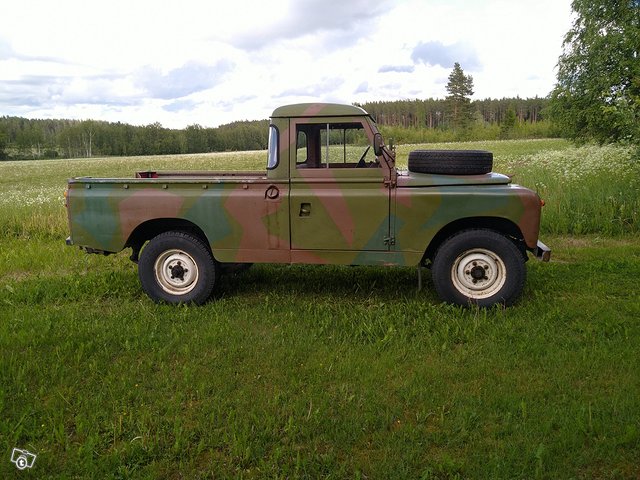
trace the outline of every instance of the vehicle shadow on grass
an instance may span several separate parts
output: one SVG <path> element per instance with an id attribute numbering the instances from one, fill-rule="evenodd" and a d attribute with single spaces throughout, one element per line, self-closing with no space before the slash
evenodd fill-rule
<path id="1" fill-rule="evenodd" d="M 437 302 L 438 300 L 433 290 L 429 269 L 422 269 L 422 290 L 418 291 L 418 273 L 416 268 L 403 267 L 394 268 L 363 266 L 267 265 L 254 265 L 250 270 L 242 273 L 222 276 L 213 296 L 214 300 L 221 297 L 254 295 L 259 296 L 276 294 L 285 296 L 289 295 L 298 298 L 306 297 L 349 298 L 353 300 L 362 300 L 374 298 L 381 301 L 388 300 L 396 300 L 400 297 L 419 297 Z"/>

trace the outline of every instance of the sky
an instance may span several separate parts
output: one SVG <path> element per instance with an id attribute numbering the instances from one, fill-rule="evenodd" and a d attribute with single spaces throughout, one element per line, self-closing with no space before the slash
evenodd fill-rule
<path id="1" fill-rule="evenodd" d="M 553 86 L 563 39 L 571 24 L 571 0 L 236 0 L 231 1 L 197 0 L 165 1 L 161 0 L 25 0 L 5 3 L 0 9 L 0 115 L 40 118 L 91 119 L 145 125 L 157 122 L 171 129 L 197 124 L 210 128 L 233 121 L 266 119 L 277 106 L 305 102 L 358 103 L 407 99 L 445 98 L 448 78 L 455 61 L 474 79 L 474 99 L 546 96 Z"/>

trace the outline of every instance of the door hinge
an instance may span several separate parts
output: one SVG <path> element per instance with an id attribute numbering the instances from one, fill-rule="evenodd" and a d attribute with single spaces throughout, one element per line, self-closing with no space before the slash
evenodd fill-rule
<path id="1" fill-rule="evenodd" d="M 392 246 L 395 245 L 395 237 L 384 237 L 383 242 L 384 240 L 384 244 L 388 246 Z"/>
<path id="2" fill-rule="evenodd" d="M 384 182 L 385 187 L 390 188 L 395 188 L 396 186 L 396 181 L 394 180 L 385 179 Z"/>

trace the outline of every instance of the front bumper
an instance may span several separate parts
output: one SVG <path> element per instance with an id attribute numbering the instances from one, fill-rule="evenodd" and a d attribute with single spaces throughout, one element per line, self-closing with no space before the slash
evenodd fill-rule
<path id="1" fill-rule="evenodd" d="M 536 258 L 541 261 L 546 262 L 550 261 L 551 255 L 551 249 L 542 242 L 538 240 L 537 245 L 533 252 Z"/>

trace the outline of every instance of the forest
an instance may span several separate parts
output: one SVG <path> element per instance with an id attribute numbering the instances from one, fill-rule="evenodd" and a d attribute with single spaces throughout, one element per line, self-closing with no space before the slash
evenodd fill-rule
<path id="1" fill-rule="evenodd" d="M 199 153 L 225 151 L 260 150 L 267 148 L 268 120 L 240 121 L 211 128 L 195 124 L 182 129 L 168 129 L 158 123 L 142 126 L 93 120 L 34 119 L 3 116 L 0 119 L 0 160 L 37 159 Z M 471 101 L 472 122 L 463 128 L 454 126 L 447 114 L 447 99 L 409 100 L 360 104 L 376 121 L 386 138 L 392 137 L 400 143 L 472 140 L 491 140 L 503 138 L 536 138 L 554 136 L 553 126 L 544 114 L 549 100 L 538 97 L 526 99 L 510 98 Z"/>

